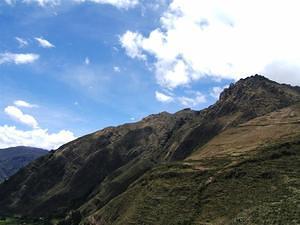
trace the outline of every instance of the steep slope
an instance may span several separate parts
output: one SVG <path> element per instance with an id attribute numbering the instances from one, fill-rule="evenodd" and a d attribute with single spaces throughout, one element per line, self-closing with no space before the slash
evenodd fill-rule
<path id="1" fill-rule="evenodd" d="M 197 150 L 194 151 L 192 155 L 187 158 L 187 160 L 195 160 L 207 158 L 237 156 L 248 155 L 254 151 L 270 144 L 276 144 L 277 142 L 281 143 L 299 136 L 300 132 L 300 103 L 286 108 L 281 109 L 261 117 L 258 117 L 238 126 L 228 129 L 216 136 L 208 143 Z"/>
<path id="2" fill-rule="evenodd" d="M 189 128 L 182 133 L 182 139 L 180 139 L 181 144 L 177 147 L 173 148 L 171 145 L 170 152 L 172 159 L 183 159 L 189 155 L 194 149 L 204 144 L 222 130 L 240 124 L 256 117 L 261 116 L 274 111 L 291 105 L 299 101 L 300 87 L 292 87 L 289 85 L 281 84 L 271 81 L 260 75 L 256 75 L 245 79 L 242 79 L 235 84 L 231 84 L 229 88 L 225 89 L 223 93 L 221 93 L 219 101 L 207 109 L 201 111 L 201 115 L 196 123 L 192 124 L 188 124 Z"/>
<path id="3" fill-rule="evenodd" d="M 27 165 L 28 164 L 32 161 L 48 153 L 48 151 L 43 149 L 29 147 L 19 146 L 17 147 L 13 147 L 4 149 L 0 149 L 0 182 L 1 182 L 14 174 L 21 168 Z"/>
<path id="4" fill-rule="evenodd" d="M 300 172 L 300 104 L 257 118 L 233 128 L 224 131 L 196 152 L 184 162 L 170 163 L 156 167 L 130 186 L 126 191 L 84 220 L 86 224 L 116 225 L 131 224 L 163 225 L 186 224 L 193 225 L 232 224 L 299 224 L 300 182 L 299 176 Z"/>
<path id="5" fill-rule="evenodd" d="M 100 192 L 108 191 L 106 198 L 100 204 L 104 204 L 117 194 L 121 193 L 134 180 L 140 176 L 147 170 L 151 168 L 158 162 L 162 160 L 164 149 L 173 131 L 177 129 L 192 118 L 196 112 L 189 111 L 186 111 L 173 115 L 165 113 L 150 116 L 137 123 L 131 124 L 127 124 L 117 127 L 111 127 L 78 139 L 43 157 L 21 170 L 9 180 L 0 186 L 0 210 L 7 212 L 17 212 L 36 216 L 55 215 L 62 215 L 70 209 L 75 209 Z M 120 187 L 115 185 L 115 179 L 121 177 L 122 178 Z M 102 185 L 106 184 L 105 179 L 111 180 L 108 183 L 109 188 L 102 188 Z M 30 209 L 26 207 L 29 203 Z"/>
<path id="6" fill-rule="evenodd" d="M 37 160 L 21 170 L 14 176 L 0 186 L 0 214 L 18 214 L 32 216 L 64 217 L 68 212 L 72 211 L 68 217 L 67 222 L 78 216 L 88 217 L 90 222 L 101 221 L 106 218 L 103 224 L 114 224 L 105 221 L 109 221 L 106 217 L 111 215 L 114 223 L 119 217 L 121 212 L 112 213 L 107 209 L 119 199 L 126 202 L 123 197 L 131 188 L 145 174 L 151 173 L 151 169 L 158 166 L 174 161 L 182 160 L 204 146 L 212 139 L 227 129 L 235 127 L 254 118 L 294 104 L 300 101 L 300 88 L 279 84 L 257 75 L 240 81 L 230 87 L 222 93 L 219 101 L 214 105 L 202 111 L 183 110 L 174 114 L 162 113 L 148 117 L 139 122 L 115 127 L 110 127 L 95 133 L 85 136 L 65 145 L 48 155 Z M 188 178 L 185 169 L 189 172 L 194 170 L 191 165 L 185 163 L 181 174 L 181 162 L 179 168 L 179 178 L 176 172 L 167 173 L 167 177 L 174 175 L 176 180 L 181 177 Z M 188 193 L 193 186 L 191 182 L 184 187 L 177 186 L 179 190 L 187 188 Z M 145 212 L 149 213 L 155 203 L 160 201 L 153 200 Z M 160 214 L 165 222 L 168 217 L 164 217 L 168 212 L 168 208 Z M 134 209 L 132 215 L 138 216 L 139 211 Z M 164 189 L 167 195 L 168 184 Z M 174 169 L 178 170 L 177 164 Z"/>
<path id="7" fill-rule="evenodd" d="M 299 214 L 300 188 L 299 175 L 300 171 L 298 166 L 300 161 L 299 152 L 299 142 L 284 144 L 267 149 L 238 164 L 226 167 L 221 167 L 227 165 L 223 160 L 219 159 L 203 162 L 201 167 L 195 167 L 189 164 L 169 165 L 161 166 L 148 173 L 121 195 L 114 199 L 105 206 L 85 220 L 86 224 L 116 225 L 133 224 L 162 225 L 179 225 L 184 224 L 191 225 L 195 224 L 199 225 L 250 224 L 300 224 Z"/>

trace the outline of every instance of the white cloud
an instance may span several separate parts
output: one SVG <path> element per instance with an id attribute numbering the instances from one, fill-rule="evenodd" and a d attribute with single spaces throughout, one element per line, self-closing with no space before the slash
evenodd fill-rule
<path id="1" fill-rule="evenodd" d="M 90 2 L 98 4 L 108 4 L 116 7 L 122 9 L 127 9 L 132 8 L 139 4 L 139 0 L 70 0 L 69 2 L 77 3 L 81 3 Z M 42 7 L 53 7 L 61 5 L 62 3 L 68 2 L 66 1 L 65 2 L 62 0 L 22 0 L 21 2 L 29 4 L 37 4 Z M 15 2 L 15 0 L 5 0 L 6 3 L 10 5 L 14 4 Z"/>
<path id="2" fill-rule="evenodd" d="M 34 39 L 38 42 L 39 46 L 40 46 L 44 48 L 54 48 L 55 46 L 47 40 L 42 38 L 39 38 L 35 37 Z"/>
<path id="3" fill-rule="evenodd" d="M 61 0 L 23 0 L 24 3 L 29 3 L 27 4 L 34 3 L 35 3 L 42 7 L 48 6 L 52 6 L 51 7 L 59 5 L 61 2 Z"/>
<path id="4" fill-rule="evenodd" d="M 141 49 L 142 44 L 144 37 L 140 34 L 129 31 L 128 30 L 125 34 L 120 37 L 120 41 L 123 48 L 125 48 L 127 55 L 131 57 L 132 58 L 136 58 L 145 60 L 146 58 L 146 57 L 142 52 L 143 49 Z"/>
<path id="5" fill-rule="evenodd" d="M 157 91 L 156 90 L 155 95 L 156 99 L 161 102 L 172 102 L 174 100 L 173 97 Z"/>
<path id="6" fill-rule="evenodd" d="M 15 2 L 15 0 L 5 0 L 5 2 L 9 5 L 13 5 Z"/>
<path id="7" fill-rule="evenodd" d="M 14 100 L 14 105 L 18 106 L 18 107 L 33 108 L 39 107 L 37 105 L 29 103 L 23 100 L 16 100 L 15 102 Z"/>
<path id="8" fill-rule="evenodd" d="M 213 87 L 210 93 L 210 94 L 213 98 L 218 99 L 220 95 L 223 90 L 221 87 Z"/>
<path id="9" fill-rule="evenodd" d="M 224 89 L 228 87 L 227 85 L 223 87 L 221 87 L 217 86 L 212 88 L 211 92 L 210 93 L 211 96 L 216 99 L 219 99 L 220 95 L 223 91 Z"/>
<path id="10" fill-rule="evenodd" d="M 91 2 L 101 4 L 109 4 L 114 6 L 118 8 L 122 8 L 127 9 L 135 7 L 139 2 L 139 0 L 74 0 L 77 2 Z"/>
<path id="11" fill-rule="evenodd" d="M 35 129 L 38 128 L 38 123 L 34 117 L 30 115 L 26 114 L 25 114 L 18 108 L 14 106 L 7 106 L 4 110 L 5 113 L 13 119 L 19 122 L 31 127 Z"/>
<path id="12" fill-rule="evenodd" d="M 31 53 L 27 54 L 18 54 L 7 52 L 5 53 L 0 53 L 0 65 L 6 63 L 23 64 L 27 64 L 32 63 L 39 59 L 39 56 L 40 55 Z"/>
<path id="13" fill-rule="evenodd" d="M 18 108 L 14 106 L 8 106 L 3 110 L 6 114 L 16 121 L 26 125 L 30 127 L 30 130 L 20 130 L 14 126 L 10 126 L 6 125 L 0 126 L 0 148 L 12 147 L 21 145 L 26 146 L 38 147 L 48 149 L 55 149 L 64 144 L 75 139 L 76 138 L 72 132 L 67 130 L 62 130 L 56 133 L 49 133 L 47 129 L 40 128 L 38 122 L 33 116 L 25 114 Z M 32 108 L 37 106 L 21 100 L 18 100 L 13 103 L 20 107 Z"/>
<path id="14" fill-rule="evenodd" d="M 113 68 L 114 72 L 121 72 L 120 68 L 118 66 L 114 66 Z"/>
<path id="15" fill-rule="evenodd" d="M 178 97 L 174 95 L 175 94 L 167 90 L 164 90 L 169 94 L 167 94 L 157 91 L 155 93 L 156 100 L 163 103 L 168 103 L 175 102 L 181 104 L 182 106 L 189 107 L 195 107 L 207 102 L 206 96 L 200 92 L 198 91 L 187 91 L 187 96 L 182 96 Z"/>
<path id="16" fill-rule="evenodd" d="M 56 133 L 50 133 L 44 129 L 37 129 L 26 131 L 20 130 L 13 126 L 3 125 L 5 126 L 0 126 L 0 148 L 12 147 L 17 146 L 29 146 L 43 148 L 50 150 L 51 149 L 55 149 L 62 145 L 75 139 L 76 138 L 73 133 L 67 130 L 62 130 Z"/>
<path id="17" fill-rule="evenodd" d="M 90 63 L 90 59 L 87 57 L 86 56 L 84 63 L 87 65 L 91 64 Z"/>
<path id="18" fill-rule="evenodd" d="M 22 48 L 28 45 L 28 41 L 27 41 L 24 39 L 19 37 L 15 37 L 15 38 L 18 43 L 20 48 Z"/>
<path id="19" fill-rule="evenodd" d="M 189 70 L 185 62 L 181 60 L 174 60 L 173 62 L 162 60 L 158 62 L 157 62 L 155 66 L 156 70 L 156 79 L 161 86 L 171 89 L 181 85 L 186 85 L 190 83 L 191 82 L 191 78 L 189 76 Z"/>
<path id="20" fill-rule="evenodd" d="M 184 97 L 178 97 L 178 101 L 184 106 L 189 107 L 194 107 L 207 102 L 205 95 L 203 95 L 203 94 L 199 92 L 195 92 L 195 96 L 193 97 L 188 97 L 182 96 Z"/>
<path id="21" fill-rule="evenodd" d="M 160 18 L 161 24 L 148 35 L 144 36 L 138 32 L 127 31 L 120 38 L 121 44 L 131 58 L 147 59 L 147 55 L 153 56 L 155 60 L 156 78 L 159 84 L 170 89 L 186 85 L 205 76 L 222 79 L 237 79 L 258 73 L 265 73 L 269 78 L 293 84 L 300 84 L 299 76 L 300 72 L 300 33 L 299 29 L 300 23 L 300 15 L 298 11 L 300 2 L 296 0 L 261 1 L 257 0 L 250 1 L 230 0 L 226 1 L 218 0 L 214 1 L 206 0 L 172 0 L 168 8 Z M 277 73 L 274 69 L 284 64 L 285 68 Z M 285 70 L 291 73 L 286 75 Z"/>
<path id="22" fill-rule="evenodd" d="M 266 66 L 264 70 L 264 74 L 270 74 L 272 79 L 276 80 L 277 82 L 284 83 L 289 83 L 293 84 L 300 85 L 300 64 L 294 64 L 290 62 L 282 62 L 274 61 L 274 62 Z"/>

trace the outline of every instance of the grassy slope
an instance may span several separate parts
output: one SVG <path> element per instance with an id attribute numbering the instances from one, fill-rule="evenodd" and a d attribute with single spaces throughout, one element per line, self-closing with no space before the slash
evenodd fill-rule
<path id="1" fill-rule="evenodd" d="M 6 217 L 8 218 L 3 217 L 1 218 L 0 219 L 0 225 L 50 225 L 51 223 L 43 219 L 36 219 L 34 220 L 21 218 L 11 217 Z"/>
<path id="2" fill-rule="evenodd" d="M 124 193 L 112 201 L 89 218 L 89 224 L 108 224 L 112 225 L 141 224 L 165 225 L 204 224 L 300 224 L 299 214 L 300 190 L 300 182 L 299 178 L 300 170 L 300 141 L 295 141 L 294 143 L 282 144 L 266 147 L 258 153 L 233 165 L 223 167 L 229 163 L 228 159 L 221 159 L 210 161 L 205 160 L 191 163 L 180 163 L 161 166 L 153 170 L 133 185 Z"/>
<path id="3" fill-rule="evenodd" d="M 188 160 L 195 160 L 205 158 L 217 157 L 240 156 L 249 154 L 264 146 L 278 142 L 282 142 L 300 134 L 300 103 L 271 113 L 251 120 L 234 128 L 230 128 L 215 137 L 209 142 L 196 151 L 190 156 L 189 155 Z"/>
<path id="4" fill-rule="evenodd" d="M 223 132 L 206 145 L 197 151 L 187 161 L 158 166 L 129 187 L 126 192 L 117 197 L 86 220 L 87 224 L 106 224 L 115 225 L 138 224 L 152 225 L 215 224 L 300 224 L 300 217 L 296 215 L 299 210 L 300 196 L 300 182 L 299 178 L 300 170 L 300 128 L 299 124 L 300 112 L 300 106 L 293 106 L 253 120 L 236 128 L 230 129 Z"/>

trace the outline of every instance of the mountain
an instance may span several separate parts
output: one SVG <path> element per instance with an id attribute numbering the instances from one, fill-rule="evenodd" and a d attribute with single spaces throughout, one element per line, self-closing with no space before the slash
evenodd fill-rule
<path id="1" fill-rule="evenodd" d="M 94 211 L 90 216 L 85 219 L 86 224 L 152 224 L 188 224 L 206 225 L 217 224 L 243 225 L 262 224 L 299 224 L 300 175 L 300 106 L 299 104 L 254 119 L 240 125 L 228 129 L 215 136 L 210 142 L 198 148 L 185 160 L 160 165 L 151 170 L 127 188 L 127 190 L 104 206 Z"/>
<path id="2" fill-rule="evenodd" d="M 48 151 L 43 149 L 29 147 L 19 146 L 18 147 L 14 147 L 2 149 L 0 149 L 0 182 L 8 178 L 14 174 L 21 168 L 25 166 L 32 161 L 48 153 Z"/>
<path id="3" fill-rule="evenodd" d="M 217 102 L 208 108 L 200 111 L 185 109 L 174 114 L 164 112 L 149 116 L 138 122 L 105 129 L 85 136 L 62 146 L 57 150 L 36 160 L 0 185 L 0 215 L 21 215 L 27 218 L 37 218 L 42 217 L 65 224 L 121 225 L 132 224 L 174 225 L 197 224 L 298 224 L 300 219 L 297 215 L 297 204 L 300 198 L 299 166 L 300 132 L 300 88 L 274 82 L 260 75 L 256 75 L 237 82 L 224 91 Z"/>

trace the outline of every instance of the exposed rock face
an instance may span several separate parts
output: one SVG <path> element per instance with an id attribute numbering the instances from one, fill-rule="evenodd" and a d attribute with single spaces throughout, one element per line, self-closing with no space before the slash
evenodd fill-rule
<path id="1" fill-rule="evenodd" d="M 216 105 L 216 112 L 219 117 L 223 115 L 227 115 L 234 112 L 239 111 L 243 113 L 239 119 L 245 121 L 258 116 L 263 115 L 267 113 L 293 104 L 297 101 L 299 101 L 299 88 L 277 83 L 269 80 L 264 77 L 259 75 L 253 76 L 239 81 L 235 84 L 233 84 L 221 94 L 220 99 Z"/>
<path id="2" fill-rule="evenodd" d="M 263 77 L 258 75 L 242 80 L 231 86 L 222 93 L 218 102 L 212 106 L 201 111 L 195 111 L 187 109 L 171 114 L 165 112 L 147 117 L 139 122 L 105 129 L 83 137 L 69 143 L 61 147 L 56 151 L 37 160 L 21 170 L 14 176 L 0 186 L 0 213 L 15 213 L 32 216 L 64 216 L 71 210 L 77 210 L 85 217 L 94 213 L 107 205 L 112 199 L 117 198 L 148 171 L 160 164 L 175 161 L 182 160 L 191 155 L 193 151 L 200 148 L 221 132 L 228 128 L 233 127 L 257 117 L 294 104 L 300 101 L 300 90 L 296 87 L 278 84 Z"/>
<path id="3" fill-rule="evenodd" d="M 14 174 L 21 168 L 25 166 L 31 162 L 32 161 L 48 153 L 48 151 L 43 149 L 28 147 L 20 146 L 18 147 L 14 147 L 10 148 L 0 149 L 0 182 L 4 181 L 3 180 L 7 179 Z"/>

